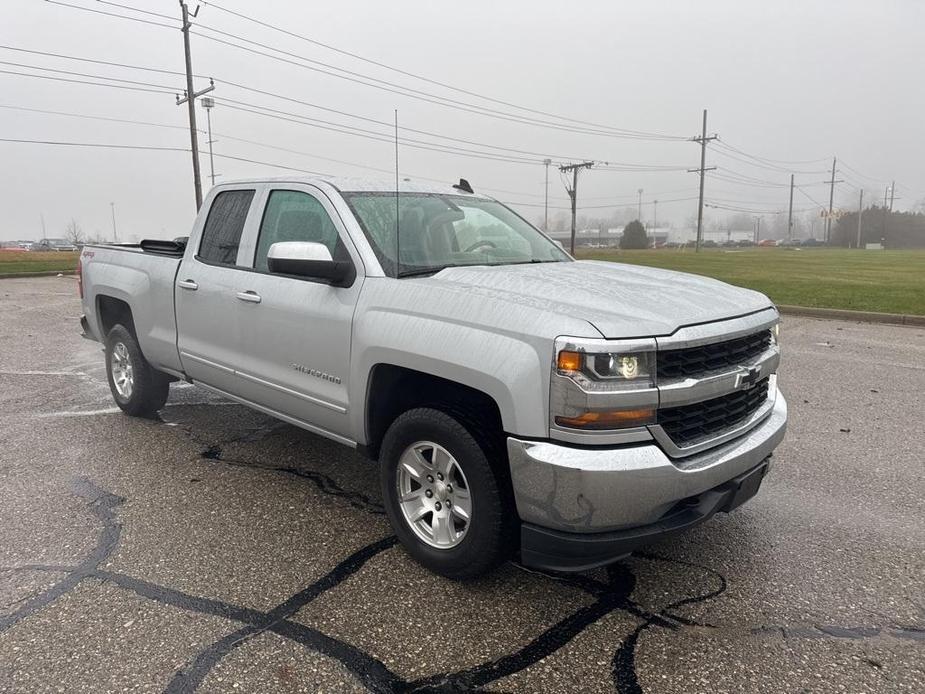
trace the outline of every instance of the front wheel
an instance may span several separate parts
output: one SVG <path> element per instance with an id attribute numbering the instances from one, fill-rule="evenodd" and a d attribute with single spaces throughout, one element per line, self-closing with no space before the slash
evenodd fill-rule
<path id="1" fill-rule="evenodd" d="M 460 422 L 443 412 L 429 408 L 418 408 L 404 413 L 395 420 L 384 437 L 380 458 L 380 477 L 387 514 L 396 535 L 415 559 L 430 570 L 450 578 L 465 579 L 483 574 L 505 559 L 509 553 L 514 510 L 503 508 L 501 488 L 503 480 L 473 436 Z"/>
<path id="2" fill-rule="evenodd" d="M 145 359 L 133 334 L 122 325 L 115 325 L 107 335 L 105 353 L 108 380 L 113 398 L 118 406 L 127 414 L 133 416 L 150 417 L 165 405 L 168 396 L 170 378 L 165 374 L 154 369 Z"/>

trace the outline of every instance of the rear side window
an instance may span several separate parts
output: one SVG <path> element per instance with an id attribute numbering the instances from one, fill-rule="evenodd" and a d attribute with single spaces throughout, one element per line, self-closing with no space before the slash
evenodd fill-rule
<path id="1" fill-rule="evenodd" d="M 206 262 L 228 265 L 235 265 L 240 241 L 246 218 L 255 192 L 251 190 L 236 190 L 219 193 L 213 202 L 205 224 L 199 250 L 199 258 Z"/>
<path id="2" fill-rule="evenodd" d="M 339 237 L 336 227 L 319 200 L 304 192 L 288 190 L 273 190 L 269 196 L 259 234 L 254 266 L 258 270 L 267 272 L 267 255 L 271 245 L 278 242 L 314 242 L 324 244 L 328 249 L 334 260 L 348 260 L 349 256 Z"/>

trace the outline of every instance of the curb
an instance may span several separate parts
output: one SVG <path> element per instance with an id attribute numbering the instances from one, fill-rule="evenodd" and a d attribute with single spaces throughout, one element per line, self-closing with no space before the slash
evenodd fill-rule
<path id="1" fill-rule="evenodd" d="M 842 320 L 886 324 L 913 326 L 925 326 L 925 316 L 920 315 L 900 314 L 840 309 L 834 309 L 781 305 L 777 305 L 778 309 L 782 314 L 829 320 Z"/>
<path id="2" fill-rule="evenodd" d="M 62 270 L 60 271 L 40 271 L 30 272 L 12 273 L 0 274 L 0 279 L 26 278 L 31 277 L 57 276 L 60 275 L 76 275 L 76 270 Z"/>

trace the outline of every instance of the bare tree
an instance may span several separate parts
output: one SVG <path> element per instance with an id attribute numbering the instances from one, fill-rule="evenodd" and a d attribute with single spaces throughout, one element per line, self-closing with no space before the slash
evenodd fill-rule
<path id="1" fill-rule="evenodd" d="M 82 229 L 76 219 L 72 218 L 65 228 L 65 237 L 68 242 L 76 246 L 84 243 L 86 238 Z"/>

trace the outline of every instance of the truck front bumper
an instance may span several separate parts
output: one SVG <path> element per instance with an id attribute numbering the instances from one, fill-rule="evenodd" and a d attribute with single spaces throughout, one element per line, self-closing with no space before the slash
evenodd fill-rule
<path id="1" fill-rule="evenodd" d="M 779 391 L 772 411 L 761 423 L 739 438 L 698 455 L 677 459 L 669 458 L 656 443 L 605 448 L 580 448 L 551 443 L 508 438 L 508 451 L 515 497 L 521 521 L 521 558 L 526 565 L 549 570 L 580 571 L 608 564 L 655 540 L 707 520 L 717 511 L 730 511 L 755 494 L 769 468 L 771 454 L 783 438 L 787 421 L 787 404 Z"/>

